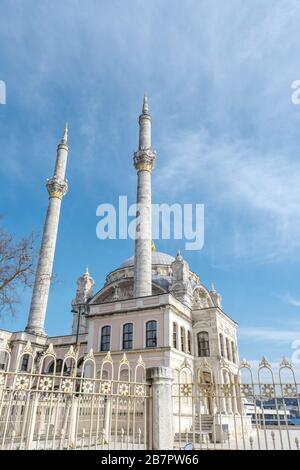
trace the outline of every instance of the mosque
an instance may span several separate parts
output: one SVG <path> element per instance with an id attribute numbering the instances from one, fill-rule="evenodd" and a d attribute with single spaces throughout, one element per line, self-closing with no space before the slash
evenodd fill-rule
<path id="1" fill-rule="evenodd" d="M 219 372 L 224 365 L 237 382 L 239 374 L 238 361 L 237 324 L 223 311 L 219 294 L 213 287 L 210 291 L 203 285 L 199 276 L 191 270 L 188 264 L 178 252 L 175 256 L 153 250 L 152 243 L 151 208 L 151 181 L 156 155 L 151 146 L 151 118 L 146 94 L 139 120 L 139 147 L 132 158 L 137 175 L 137 206 L 141 210 L 136 230 L 143 233 L 144 237 L 136 237 L 134 255 L 121 263 L 119 267 L 108 274 L 105 283 L 99 291 L 94 292 L 94 281 L 88 270 L 77 280 L 77 291 L 72 302 L 73 326 L 69 335 L 49 337 L 44 328 L 59 223 L 61 204 L 69 186 L 65 178 L 68 155 L 68 130 L 65 126 L 62 139 L 57 148 L 57 157 L 53 176 L 46 183 L 49 199 L 27 325 L 24 331 L 18 332 L 0 331 L 0 345 L 5 342 L 10 348 L 12 355 L 11 368 L 15 371 L 19 354 L 29 340 L 33 350 L 41 354 L 52 344 L 57 354 L 57 372 L 62 366 L 64 356 L 72 345 L 77 356 L 79 365 L 89 350 L 93 349 L 96 362 L 100 364 L 107 352 L 118 362 L 125 353 L 132 368 L 141 354 L 146 367 L 164 366 L 176 371 L 184 361 L 196 373 L 204 362 L 212 371 L 216 381 L 226 384 L 226 377 Z M 20 365 L 22 372 L 28 369 L 28 359 L 25 354 Z M 54 364 L 48 363 L 46 372 L 50 372 Z"/>

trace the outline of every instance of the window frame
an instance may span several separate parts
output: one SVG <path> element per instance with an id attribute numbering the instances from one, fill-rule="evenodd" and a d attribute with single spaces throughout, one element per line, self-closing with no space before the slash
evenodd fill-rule
<path id="1" fill-rule="evenodd" d="M 210 342 L 209 333 L 206 331 L 201 331 L 197 333 L 197 339 L 198 353 L 198 357 L 210 357 Z M 202 334 L 202 339 L 201 337 Z"/>
<path id="2" fill-rule="evenodd" d="M 220 356 L 224 358 L 225 358 L 225 354 L 224 341 L 224 337 L 222 333 L 220 333 L 219 336 L 219 340 Z"/>
<path id="3" fill-rule="evenodd" d="M 111 333 L 112 329 L 111 325 L 104 325 L 101 327 L 100 336 L 100 352 L 106 352 L 110 351 L 111 347 Z M 104 348 L 103 345 L 103 340 L 105 336 L 105 340 L 104 344 L 107 344 L 108 342 L 108 349 Z M 103 334 L 103 332 L 105 328 L 108 328 L 109 330 L 109 334 Z M 107 341 L 107 336 L 109 339 L 109 341 Z"/>
<path id="4" fill-rule="evenodd" d="M 190 330 L 187 330 L 187 337 L 186 344 L 187 348 L 186 351 L 188 354 L 192 354 L 192 336 Z"/>
<path id="5" fill-rule="evenodd" d="M 153 348 L 157 347 L 158 341 L 158 324 L 157 320 L 148 320 L 145 324 L 145 348 Z M 148 327 L 150 324 L 154 324 L 155 326 L 154 330 L 153 328 L 149 330 Z M 149 337 L 148 338 L 149 333 L 153 334 L 154 332 L 153 338 Z M 154 341 L 156 343 L 154 344 L 149 344 L 150 341 Z"/>
<path id="6" fill-rule="evenodd" d="M 132 322 L 128 322 L 122 325 L 122 350 L 131 350 L 133 349 L 134 331 L 134 325 Z M 125 331 L 125 328 L 129 326 L 131 326 L 131 331 Z M 129 347 L 125 347 L 125 343 L 130 343 L 130 345 Z M 126 338 L 128 339 L 125 339 L 125 335 L 129 335 L 130 336 Z"/>
<path id="7" fill-rule="evenodd" d="M 20 371 L 23 372 L 28 372 L 29 364 L 30 360 L 30 356 L 29 354 L 25 354 L 22 356 L 22 360 L 20 366 Z M 25 365 L 23 364 L 26 363 Z"/>
<path id="8" fill-rule="evenodd" d="M 180 328 L 180 349 L 182 352 L 186 352 L 186 331 L 184 327 L 182 325 Z"/>
<path id="9" fill-rule="evenodd" d="M 232 362 L 230 344 L 230 342 L 227 336 L 225 340 L 226 346 L 226 353 L 228 361 Z"/>
<path id="10" fill-rule="evenodd" d="M 173 322 L 173 326 L 172 339 L 172 346 L 174 349 L 178 349 L 178 326 L 177 322 Z"/>
<path id="11" fill-rule="evenodd" d="M 231 353 L 232 361 L 235 365 L 237 363 L 236 356 L 236 349 L 234 341 L 231 341 Z"/>

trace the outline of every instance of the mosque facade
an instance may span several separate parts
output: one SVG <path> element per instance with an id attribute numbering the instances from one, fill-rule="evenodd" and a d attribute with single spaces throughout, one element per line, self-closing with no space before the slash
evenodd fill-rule
<path id="1" fill-rule="evenodd" d="M 204 380 L 225 383 L 229 380 L 223 372 L 224 366 L 237 383 L 239 374 L 239 360 L 237 336 L 237 323 L 223 311 L 220 294 L 213 287 L 209 289 L 203 285 L 198 274 L 192 271 L 179 252 L 175 256 L 153 250 L 151 216 L 151 180 L 156 156 L 151 143 L 151 118 L 146 94 L 139 120 L 139 149 L 134 153 L 133 160 L 137 175 L 137 205 L 140 217 L 136 229 L 144 235 L 135 239 L 135 255 L 121 263 L 119 267 L 108 274 L 101 289 L 95 292 L 95 283 L 88 270 L 78 279 L 76 293 L 71 303 L 73 318 L 72 330 L 69 335 L 50 337 L 45 330 L 45 323 L 62 200 L 68 189 L 66 174 L 68 154 L 68 130 L 66 125 L 61 142 L 58 146 L 54 174 L 46 183 L 49 200 L 29 314 L 26 328 L 20 332 L 0 331 L 0 346 L 5 342 L 11 350 L 11 369 L 19 367 L 25 372 L 28 366 L 26 356 L 17 367 L 17 358 L 28 341 L 35 352 L 42 354 L 51 344 L 56 348 L 58 372 L 67 351 L 72 347 L 80 362 L 91 349 L 99 365 L 108 351 L 118 362 L 125 351 L 130 364 L 135 364 L 141 354 L 147 368 L 164 366 L 176 372 L 183 362 L 189 365 L 195 376 L 203 369 L 203 363 L 213 373 Z M 49 372 L 53 366 L 50 361 L 45 372 Z"/>

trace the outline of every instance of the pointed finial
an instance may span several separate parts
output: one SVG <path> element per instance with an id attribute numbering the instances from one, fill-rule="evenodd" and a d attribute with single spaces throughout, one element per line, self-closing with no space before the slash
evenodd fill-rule
<path id="1" fill-rule="evenodd" d="M 215 286 L 213 282 L 211 285 L 211 292 L 216 292 Z"/>
<path id="2" fill-rule="evenodd" d="M 176 256 L 176 260 L 178 261 L 182 261 L 183 260 L 183 256 L 182 258 L 181 253 L 179 249 L 178 250 Z"/>
<path id="3" fill-rule="evenodd" d="M 144 93 L 143 106 L 143 111 L 142 109 L 143 114 L 148 114 L 149 111 L 148 100 L 147 92 Z"/>
<path id="4" fill-rule="evenodd" d="M 89 275 L 89 270 L 87 265 L 86 268 L 85 275 Z"/>
<path id="5" fill-rule="evenodd" d="M 63 134 L 61 142 L 63 144 L 67 144 L 68 140 L 68 124 L 66 121 Z"/>

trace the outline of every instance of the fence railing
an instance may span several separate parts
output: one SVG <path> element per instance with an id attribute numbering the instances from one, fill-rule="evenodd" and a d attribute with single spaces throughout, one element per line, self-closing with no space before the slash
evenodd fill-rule
<path id="1" fill-rule="evenodd" d="M 176 372 L 164 366 L 147 369 L 148 375 L 146 379 L 145 366 L 141 356 L 135 364 L 129 362 L 125 354 L 116 364 L 109 352 L 102 360 L 91 351 L 80 361 L 72 346 L 62 359 L 58 359 L 51 344 L 43 354 L 34 351 L 28 342 L 17 358 L 12 358 L 8 345 L 4 344 L 0 349 L 0 449 L 117 449 L 164 449 L 172 447 L 179 449 L 186 447 L 202 450 L 209 449 L 299 449 L 300 433 L 300 389 L 292 366 L 285 358 L 276 372 L 265 358 L 255 370 L 244 360 L 239 368 L 231 366 L 229 362 L 222 358 L 211 367 L 206 359 L 194 364 L 185 361 Z"/>
<path id="2" fill-rule="evenodd" d="M 125 354 L 116 367 L 109 352 L 101 363 L 100 369 L 96 370 L 96 362 L 92 351 L 86 355 L 79 368 L 76 354 L 72 346 L 58 367 L 55 352 L 52 346 L 40 357 L 36 355 L 29 342 L 20 355 L 16 370 L 12 371 L 10 367 L 10 351 L 6 345 L 1 351 L 7 357 L 1 362 L 4 366 L 0 373 L 0 449 L 140 449 L 145 448 L 147 433 L 146 408 L 150 390 L 145 382 L 145 366 L 141 356 L 133 370 Z M 27 370 L 24 372 L 24 357 Z"/>
<path id="3" fill-rule="evenodd" d="M 275 371 L 264 357 L 255 373 L 246 361 L 241 362 L 239 373 L 233 374 L 225 360 L 221 360 L 219 370 L 215 373 L 204 360 L 195 373 L 186 362 L 182 366 L 172 387 L 172 393 L 174 420 L 174 448 L 183 448 L 188 445 L 197 449 L 258 449 L 262 450 L 283 449 L 292 449 L 299 450 L 300 432 L 300 387 L 296 380 L 295 372 L 291 364 L 284 358 L 275 377 Z"/>

